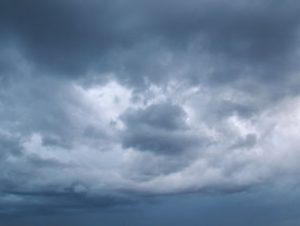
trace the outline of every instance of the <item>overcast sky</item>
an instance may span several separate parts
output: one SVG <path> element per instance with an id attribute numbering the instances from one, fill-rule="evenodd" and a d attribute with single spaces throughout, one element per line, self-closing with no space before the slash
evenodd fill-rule
<path id="1" fill-rule="evenodd" d="M 300 182 L 300 2 L 295 0 L 230 0 L 35 0 L 0 0 L 0 226 L 94 226 L 103 225 L 158 226 L 179 225 L 228 226 L 298 226 L 300 222 Z"/>

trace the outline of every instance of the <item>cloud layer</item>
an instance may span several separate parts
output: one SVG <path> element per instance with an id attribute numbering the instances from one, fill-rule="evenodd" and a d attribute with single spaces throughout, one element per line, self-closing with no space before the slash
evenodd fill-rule
<path id="1" fill-rule="evenodd" d="M 288 182 L 298 186 L 299 158 L 300 98 L 298 88 L 300 81 L 298 64 L 299 50 L 300 5 L 295 1 L 233 1 L 227 4 L 217 0 L 177 2 L 141 1 L 44 1 L 32 0 L 24 2 L 3 0 L 0 4 L 0 178 L 0 205 L 9 206 L 8 211 L 28 206 L 73 206 L 76 199 L 83 205 L 107 205 L 135 200 L 145 195 L 176 194 L 186 192 L 232 192 L 244 190 L 264 184 L 278 184 Z M 62 196 L 58 204 L 52 205 L 58 194 Z M 27 200 L 30 196 L 38 197 L 32 201 Z"/>

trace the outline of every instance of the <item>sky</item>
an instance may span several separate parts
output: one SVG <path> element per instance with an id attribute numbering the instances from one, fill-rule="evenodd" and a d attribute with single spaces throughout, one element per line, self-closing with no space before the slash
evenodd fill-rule
<path id="1" fill-rule="evenodd" d="M 107 226 L 174 226 L 178 225 L 223 226 L 296 226 L 300 224 L 300 64 L 300 2 L 295 0 L 233 0 L 229 1 L 215 0 L 39 0 L 0 0 L 0 226 Z"/>

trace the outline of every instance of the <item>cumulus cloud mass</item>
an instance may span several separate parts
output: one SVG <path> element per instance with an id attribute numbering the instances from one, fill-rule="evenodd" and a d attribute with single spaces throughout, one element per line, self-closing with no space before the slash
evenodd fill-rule
<path id="1" fill-rule="evenodd" d="M 300 47 L 300 5 L 298 1 L 257 1 L 235 0 L 226 2 L 219 0 L 158 1 L 134 0 L 89 0 L 44 0 L 0 0 L 0 205 L 1 213 L 43 208 L 52 210 L 98 206 L 102 207 L 132 202 L 145 196 L 159 196 L 187 193 L 233 193 L 267 185 L 288 184 L 293 187 L 299 187 L 300 164 L 300 74 L 299 61 Z"/>

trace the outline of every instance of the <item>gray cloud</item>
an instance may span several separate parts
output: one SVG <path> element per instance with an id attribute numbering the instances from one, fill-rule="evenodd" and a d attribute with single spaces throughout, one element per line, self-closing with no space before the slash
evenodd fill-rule
<path id="1" fill-rule="evenodd" d="M 127 112 L 123 117 L 127 128 L 124 132 L 123 145 L 126 147 L 131 147 L 136 148 L 139 150 L 151 151 L 163 154 L 171 154 L 181 153 L 197 145 L 199 149 L 201 145 L 199 138 L 191 131 L 189 129 L 185 122 L 186 115 L 184 111 L 178 106 L 168 103 L 160 103 L 149 106 L 145 109 Z"/>
<path id="2" fill-rule="evenodd" d="M 140 109 L 136 111 L 130 112 L 130 111 L 123 117 L 129 127 L 133 126 L 137 126 L 142 125 L 165 130 L 172 131 L 181 129 L 185 129 L 186 125 L 185 121 L 186 115 L 182 108 L 176 105 L 169 103 L 159 103 L 150 106 L 145 109 Z"/>
<path id="3" fill-rule="evenodd" d="M 272 181 L 295 180 L 299 168 L 297 163 L 299 142 L 299 70 L 297 61 L 299 56 L 299 3 L 295 1 L 233 1 L 226 4 L 220 1 L 150 1 L 73 1 L 3 0 L 0 4 L 0 167 L 0 198 L 10 205 L 12 210 L 27 208 L 28 197 L 36 197 L 37 202 L 30 202 L 29 209 L 44 208 L 48 210 L 115 205 L 133 200 L 140 195 L 214 191 L 241 191 Z"/>
<path id="4" fill-rule="evenodd" d="M 204 79 L 213 82 L 230 82 L 248 77 L 257 79 L 261 82 L 268 83 L 276 81 L 285 82 L 287 77 L 285 72 L 297 69 L 296 54 L 295 50 L 298 41 L 299 5 L 293 1 L 288 1 L 284 3 L 265 1 L 251 4 L 244 1 L 235 2 L 227 5 L 218 1 L 203 1 L 199 2 L 189 1 L 185 4 L 166 1 L 165 3 L 140 1 L 142 2 L 130 1 L 126 4 L 119 1 L 112 2 L 104 1 L 98 2 L 92 1 L 87 4 L 82 1 L 48 1 L 41 3 L 35 0 L 25 4 L 16 1 L 2 1 L 2 8 L 1 30 L 6 34 L 9 39 L 14 38 L 16 46 L 29 62 L 49 75 L 74 75 L 81 76 L 92 70 L 97 70 L 111 72 L 118 72 L 118 76 L 121 80 L 136 84 L 142 84 L 147 80 L 158 82 L 170 77 L 174 77 L 174 65 L 176 70 L 188 67 L 188 72 L 184 77 L 201 83 Z M 203 57 L 209 60 L 203 66 Z M 170 56 L 168 60 L 164 59 L 164 55 Z M 207 67 L 214 69 L 207 72 Z"/>

